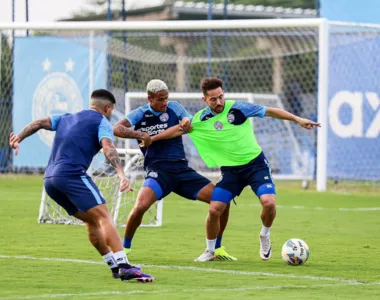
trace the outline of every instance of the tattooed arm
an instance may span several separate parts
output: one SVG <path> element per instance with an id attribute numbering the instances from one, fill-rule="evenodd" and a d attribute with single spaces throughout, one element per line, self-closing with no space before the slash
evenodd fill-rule
<path id="1" fill-rule="evenodd" d="M 107 159 L 115 169 L 120 179 L 120 190 L 121 192 L 125 191 L 129 191 L 131 190 L 129 186 L 130 184 L 124 173 L 116 148 L 111 139 L 107 138 L 102 138 L 101 143 L 103 148 L 103 152 L 104 154 Z"/>
<path id="2" fill-rule="evenodd" d="M 44 119 L 39 119 L 34 121 L 30 123 L 19 132 L 17 136 L 19 137 L 19 142 L 32 135 L 38 131 L 38 130 L 43 129 L 48 130 L 52 130 L 52 126 L 50 118 L 42 118 Z"/>
<path id="3" fill-rule="evenodd" d="M 140 147 L 147 147 L 151 145 L 152 141 L 150 136 L 146 133 L 141 132 L 130 129 L 131 126 L 128 120 L 124 119 L 116 123 L 113 128 L 115 137 L 116 136 L 122 138 L 134 139 L 141 140 Z"/>
<path id="4" fill-rule="evenodd" d="M 42 118 L 44 119 L 39 119 L 34 121 L 30 123 L 24 128 L 16 135 L 12 132 L 11 134 L 10 132 L 10 139 L 9 143 L 12 148 L 15 149 L 15 155 L 17 155 L 19 150 L 19 144 L 26 138 L 32 135 L 41 129 L 50 130 L 52 130 L 52 124 L 50 118 Z"/>
<path id="5" fill-rule="evenodd" d="M 102 146 L 104 155 L 111 164 L 115 169 L 118 174 L 122 173 L 124 174 L 122 169 L 119 157 L 116 149 L 111 139 L 107 138 L 103 138 L 101 141 Z"/>

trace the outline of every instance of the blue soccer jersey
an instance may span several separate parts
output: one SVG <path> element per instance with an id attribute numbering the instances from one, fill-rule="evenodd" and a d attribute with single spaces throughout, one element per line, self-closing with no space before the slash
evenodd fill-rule
<path id="1" fill-rule="evenodd" d="M 249 117 L 257 117 L 264 118 L 267 108 L 264 106 L 252 103 L 245 101 L 236 101 L 230 109 L 228 115 L 229 122 L 234 125 L 240 125 L 244 123 Z M 202 113 L 201 118 L 202 121 L 209 119 L 215 116 L 215 114 L 208 106 L 207 109 Z"/>
<path id="2" fill-rule="evenodd" d="M 112 125 L 102 114 L 94 110 L 84 110 L 78 113 L 50 117 L 52 125 L 52 130 L 56 132 L 50 157 L 45 174 L 45 178 L 59 176 L 66 176 L 85 175 L 87 170 L 90 165 L 93 158 L 101 149 L 101 140 L 104 138 L 114 139 Z"/>
<path id="3" fill-rule="evenodd" d="M 169 100 L 166 112 L 164 113 L 154 111 L 149 104 L 140 107 L 127 114 L 126 118 L 135 130 L 147 133 L 151 136 L 158 134 L 173 126 L 177 126 L 184 117 L 192 118 L 192 116 L 188 113 L 184 107 L 177 102 Z M 141 148 L 144 156 L 144 165 L 145 167 L 156 164 L 163 161 L 186 161 L 182 137 L 178 137 L 171 139 L 158 141 L 146 148 Z"/>

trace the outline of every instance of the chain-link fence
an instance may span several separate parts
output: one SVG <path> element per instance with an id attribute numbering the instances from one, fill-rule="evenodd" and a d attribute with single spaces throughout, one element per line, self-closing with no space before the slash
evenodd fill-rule
<path id="1" fill-rule="evenodd" d="M 126 111 L 124 98 L 126 92 L 144 92 L 147 82 L 154 78 L 163 79 L 167 84 L 171 92 L 190 93 L 199 91 L 200 80 L 207 76 L 217 76 L 224 80 L 226 93 L 265 94 L 280 100 L 275 103 L 260 103 L 279 106 L 293 113 L 313 120 L 317 120 L 319 26 L 315 25 L 306 26 L 290 25 L 284 20 L 284 26 L 255 26 L 251 29 L 195 30 L 160 31 L 156 28 L 124 31 L 120 30 L 45 30 L 33 31 L 30 37 L 17 37 L 15 42 L 17 50 L 19 39 L 34 41 L 41 44 L 40 52 L 46 53 L 46 58 L 54 57 L 48 53 L 47 41 L 52 38 L 62 44 L 61 52 L 72 56 L 69 45 L 74 44 L 89 50 L 88 69 L 82 68 L 82 82 L 76 82 L 84 100 L 88 97 L 88 87 L 107 87 L 116 95 L 118 100 L 113 122 L 123 117 Z M 354 93 L 359 89 L 367 100 L 360 100 L 354 105 L 365 104 L 365 121 L 358 125 L 352 124 L 350 116 L 356 116 L 355 110 L 341 119 L 339 114 L 346 113 L 338 108 L 338 114 L 331 116 L 331 104 L 325 114 L 329 114 L 329 124 L 321 124 L 329 127 L 327 177 L 337 182 L 348 180 L 376 185 L 379 180 L 378 151 L 371 151 L 368 147 L 379 147 L 378 118 L 378 76 L 373 76 L 371 65 L 376 64 L 379 29 L 369 29 L 365 27 L 342 27 L 330 25 L 330 60 L 329 81 L 329 104 L 337 92 L 346 91 Z M 307 168 L 302 171 L 308 179 L 316 176 L 316 131 L 309 132 L 292 123 L 275 141 L 269 137 L 277 135 L 281 127 L 268 120 L 259 120 L 261 126 L 257 133 L 259 141 L 271 162 L 285 161 L 289 168 L 299 168 L 299 160 L 307 162 Z M 22 76 L 13 65 L 12 46 L 11 31 L 2 31 L 1 54 L 1 144 L 0 160 L 3 170 L 15 166 L 15 160 L 8 154 L 7 137 L 12 125 L 12 116 L 16 118 L 11 106 L 19 101 L 34 101 L 31 94 L 28 100 L 15 97 L 15 83 L 13 79 Z M 356 130 L 348 126 L 364 126 L 360 137 L 356 134 L 336 136 L 331 124 L 337 124 L 336 120 L 340 120 L 338 130 Z M 292 149 L 284 146 L 293 135 L 299 149 L 300 155 L 295 156 Z M 93 83 L 93 74 L 103 69 L 102 86 Z M 38 61 L 39 66 L 45 63 L 54 63 L 51 58 L 46 61 Z M 79 62 L 75 60 L 75 72 L 80 72 Z M 50 74 L 48 67 L 44 72 L 41 80 Z M 80 86 L 84 81 L 87 86 L 86 93 Z M 31 157 L 29 161 L 32 166 L 35 158 Z M 29 56 L 33 61 L 34 55 L 31 51 Z M 350 161 L 351 167 L 347 169 L 347 161 Z M 119 147 L 124 147 L 123 142 L 119 142 Z M 103 55 L 103 59 L 97 59 L 98 55 Z M 370 136 L 365 136 L 369 128 Z M 275 172 L 281 174 L 279 167 Z"/>
<path id="2" fill-rule="evenodd" d="M 4 172 L 8 170 L 11 165 L 12 158 L 11 157 L 11 153 L 8 144 L 8 138 L 12 128 L 12 110 L 13 88 L 13 55 L 12 51 L 13 47 L 12 42 L 12 36 L 11 32 L 0 32 L 0 172 Z"/>

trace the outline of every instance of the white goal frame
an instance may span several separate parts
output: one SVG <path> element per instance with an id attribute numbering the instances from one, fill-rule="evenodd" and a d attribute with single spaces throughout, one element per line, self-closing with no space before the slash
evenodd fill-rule
<path id="1" fill-rule="evenodd" d="M 132 166 L 141 158 L 142 154 L 139 149 L 129 149 L 117 149 L 119 154 L 131 155 L 131 159 L 128 161 L 124 167 L 124 172 L 129 178 L 132 183 L 139 174 L 137 174 L 134 172 L 129 172 Z M 156 210 L 156 218 L 154 223 L 145 224 L 141 222 L 140 227 L 158 227 L 162 226 L 163 220 L 163 207 L 164 199 L 155 202 Z M 122 202 L 122 197 L 123 193 L 119 191 L 115 207 L 113 214 L 113 219 L 115 224 L 120 227 L 125 227 L 125 222 L 122 223 L 118 222 L 119 213 Z"/>
<path id="2" fill-rule="evenodd" d="M 49 219 L 49 206 L 54 206 L 63 211 L 47 194 L 43 186 L 42 191 L 38 220 L 38 223 L 62 224 L 83 225 L 81 221 L 69 216 L 66 214 L 64 219 L 57 220 Z M 125 161 L 124 172 L 129 179 L 131 183 L 135 182 L 138 176 L 142 176 L 141 171 L 132 171 L 132 166 L 136 164 L 142 157 L 141 151 L 138 149 L 117 149 L 118 154 L 130 158 Z M 115 225 L 119 227 L 125 227 L 126 218 L 121 221 L 118 219 L 123 198 L 124 193 L 118 192 L 116 200 L 106 199 L 108 204 L 112 204 L 110 211 Z M 155 207 L 150 208 L 156 210 L 156 214 L 154 222 L 148 223 L 147 224 L 143 223 L 139 226 L 144 227 L 158 227 L 162 226 L 163 218 L 163 203 L 164 199 L 156 202 Z M 88 172 L 91 173 L 91 165 Z"/>
<path id="3" fill-rule="evenodd" d="M 329 41 L 330 25 L 350 25 L 357 26 L 358 24 L 353 23 L 331 22 L 326 19 L 320 18 L 312 18 L 310 19 L 292 19 L 238 20 L 229 20 L 173 21 L 132 21 L 124 22 L 120 21 L 108 22 L 104 21 L 96 22 L 0 22 L 0 30 L 63 30 L 78 31 L 85 30 L 89 31 L 90 37 L 96 31 L 105 31 L 109 30 L 126 31 L 183 31 L 244 29 L 273 28 L 318 28 L 319 42 L 317 46 L 318 58 L 318 122 L 322 124 L 322 127 L 318 129 L 317 146 L 317 191 L 325 191 L 327 184 L 327 148 L 328 126 L 328 80 L 329 58 Z M 379 29 L 380 25 L 365 24 L 366 27 Z"/>

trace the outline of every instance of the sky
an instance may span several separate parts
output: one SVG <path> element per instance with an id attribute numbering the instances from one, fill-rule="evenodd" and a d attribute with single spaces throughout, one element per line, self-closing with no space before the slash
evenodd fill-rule
<path id="1" fill-rule="evenodd" d="M 88 0 L 29 0 L 29 22 L 47 22 L 70 17 L 73 12 L 92 7 L 88 4 Z M 0 0 L 0 22 L 12 22 L 12 0 Z M 25 0 L 15 0 L 16 16 L 16 22 L 25 22 Z M 130 0 L 125 2 L 132 7 L 150 6 L 155 4 L 159 4 L 163 0 Z M 114 0 L 115 3 L 121 1 L 119 0 Z"/>

